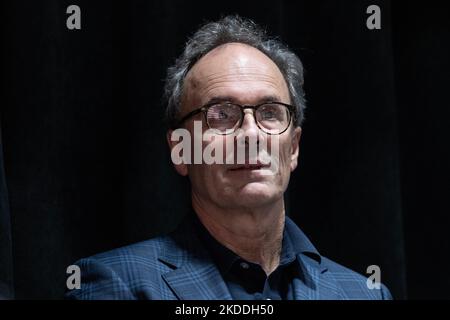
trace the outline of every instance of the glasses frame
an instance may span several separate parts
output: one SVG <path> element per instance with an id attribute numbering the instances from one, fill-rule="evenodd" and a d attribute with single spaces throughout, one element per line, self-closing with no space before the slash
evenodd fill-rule
<path id="1" fill-rule="evenodd" d="M 235 106 L 239 107 L 241 112 L 241 118 L 238 125 L 232 132 L 226 133 L 217 133 L 220 135 L 228 135 L 233 133 L 239 128 L 241 128 L 244 119 L 245 113 L 245 109 L 252 109 L 253 111 L 252 115 L 256 124 L 260 130 L 269 135 L 279 135 L 285 132 L 289 128 L 291 123 L 296 116 L 296 110 L 295 106 L 280 102 L 275 101 L 271 101 L 253 105 L 241 105 L 236 103 L 226 102 L 212 102 L 190 112 L 183 117 L 181 119 L 178 123 L 177 127 L 181 127 L 182 124 L 191 117 L 203 112 L 204 119 L 209 129 L 216 130 L 210 126 L 207 116 L 208 110 L 213 106 L 220 104 L 226 105 Z M 266 105 L 269 104 L 275 104 L 283 106 L 287 108 L 289 112 L 289 119 L 287 127 L 282 131 L 278 133 L 272 133 L 266 132 L 264 128 L 262 128 L 256 119 L 256 111 L 262 106 Z"/>

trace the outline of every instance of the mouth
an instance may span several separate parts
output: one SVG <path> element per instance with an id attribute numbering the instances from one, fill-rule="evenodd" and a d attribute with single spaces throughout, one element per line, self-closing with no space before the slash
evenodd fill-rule
<path id="1" fill-rule="evenodd" d="M 268 164 L 264 164 L 259 163 L 255 164 L 245 164 L 236 166 L 229 169 L 231 171 L 247 171 L 260 170 L 265 168 L 269 168 L 271 166 Z"/>

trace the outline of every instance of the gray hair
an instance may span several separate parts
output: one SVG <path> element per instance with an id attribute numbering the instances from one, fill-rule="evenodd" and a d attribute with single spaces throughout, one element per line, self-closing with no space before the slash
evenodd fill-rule
<path id="1" fill-rule="evenodd" d="M 198 61 L 205 55 L 217 47 L 227 43 L 236 42 L 246 44 L 259 50 L 269 57 L 278 67 L 283 75 L 288 87 L 292 104 L 296 107 L 295 120 L 295 124 L 299 127 L 302 123 L 304 118 L 305 100 L 305 94 L 303 88 L 304 79 L 303 74 L 303 66 L 301 60 L 285 45 L 275 38 L 269 37 L 265 31 L 251 20 L 242 18 L 236 15 L 225 17 L 216 22 L 210 22 L 201 27 L 187 42 L 182 54 L 168 70 L 164 88 L 164 97 L 167 104 L 166 111 L 166 119 L 170 127 L 174 129 L 178 122 L 179 113 L 185 78 L 189 71 L 194 65 Z"/>

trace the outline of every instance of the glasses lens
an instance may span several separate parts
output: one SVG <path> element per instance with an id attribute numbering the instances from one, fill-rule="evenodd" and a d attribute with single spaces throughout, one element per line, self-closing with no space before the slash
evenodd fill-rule
<path id="1" fill-rule="evenodd" d="M 208 124 L 210 128 L 218 131 L 219 133 L 224 134 L 232 133 L 238 126 L 241 120 L 241 111 L 239 107 L 235 105 L 229 104 L 218 104 L 210 107 L 207 113 L 207 118 Z"/>
<path id="2" fill-rule="evenodd" d="M 256 119 L 259 125 L 266 133 L 273 134 L 277 134 L 282 132 L 286 130 L 289 125 L 290 121 L 290 114 L 289 109 L 285 106 L 281 104 L 271 103 L 262 105 L 257 109 L 256 114 Z"/>

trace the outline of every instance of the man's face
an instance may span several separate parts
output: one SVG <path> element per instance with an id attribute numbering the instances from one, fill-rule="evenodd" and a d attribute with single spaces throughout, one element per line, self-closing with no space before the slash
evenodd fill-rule
<path id="1" fill-rule="evenodd" d="M 287 85 L 281 72 L 272 60 L 255 48 L 239 43 L 230 43 L 214 49 L 199 60 L 189 72 L 185 80 L 180 117 L 212 101 L 229 102 L 244 105 L 256 105 L 269 100 L 287 103 L 291 102 Z M 245 168 L 236 164 L 183 164 L 174 166 L 181 175 L 188 175 L 191 181 L 193 196 L 205 203 L 225 209 L 248 208 L 255 208 L 273 203 L 281 200 L 289 182 L 290 173 L 297 167 L 298 145 L 300 139 L 301 129 L 291 124 L 290 128 L 277 137 L 279 144 L 277 155 L 270 155 L 279 159 L 274 169 L 253 167 Z M 274 141 L 274 137 L 266 134 L 260 130 L 254 120 L 251 109 L 246 109 L 241 129 L 243 134 L 260 142 L 265 141 L 269 147 Z M 203 121 L 203 131 L 208 129 L 202 113 L 188 119 L 184 124 L 185 128 L 194 136 L 194 121 Z M 225 140 L 230 137 L 217 135 L 213 141 L 201 142 L 204 149 L 208 144 L 220 143 L 225 146 Z M 177 143 L 169 142 L 172 147 Z M 225 155 L 231 150 L 225 150 Z"/>

